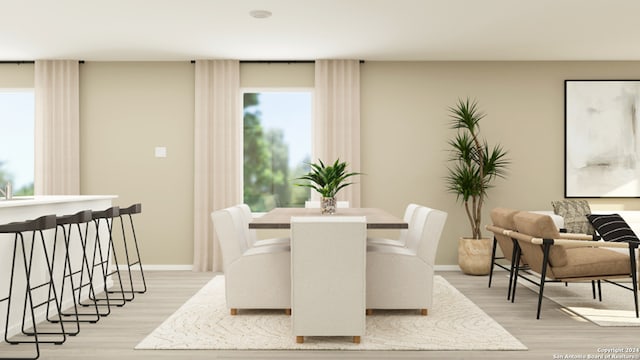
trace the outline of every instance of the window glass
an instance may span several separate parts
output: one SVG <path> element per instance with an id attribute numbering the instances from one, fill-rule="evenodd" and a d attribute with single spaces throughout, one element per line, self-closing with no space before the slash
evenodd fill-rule
<path id="1" fill-rule="evenodd" d="M 22 90 L 0 89 L 0 186 L 4 188 L 6 182 L 11 182 L 14 195 L 33 195 L 34 173 L 34 94 L 33 89 Z"/>
<path id="2" fill-rule="evenodd" d="M 294 179 L 307 172 L 311 151 L 312 92 L 308 91 L 247 91 L 243 93 L 244 141 L 244 158 L 243 179 L 244 203 L 248 204 L 254 212 L 267 211 L 275 207 L 304 207 L 304 202 L 310 198 L 309 188 L 294 186 Z"/>

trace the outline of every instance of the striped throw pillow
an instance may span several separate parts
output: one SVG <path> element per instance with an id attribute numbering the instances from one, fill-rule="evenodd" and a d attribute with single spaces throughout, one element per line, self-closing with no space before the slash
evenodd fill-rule
<path id="1" fill-rule="evenodd" d="M 591 214 L 586 216 L 590 222 L 601 237 L 606 241 L 617 242 L 634 241 L 638 241 L 638 238 L 634 232 L 619 214 L 611 214 L 603 215 Z"/>

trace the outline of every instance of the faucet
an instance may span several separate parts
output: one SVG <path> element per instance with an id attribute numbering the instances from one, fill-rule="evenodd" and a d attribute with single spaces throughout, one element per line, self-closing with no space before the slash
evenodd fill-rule
<path id="1" fill-rule="evenodd" d="M 9 200 L 13 198 L 11 182 L 7 182 L 4 187 L 5 188 L 0 188 L 0 192 L 1 196 L 4 196 L 6 200 Z"/>

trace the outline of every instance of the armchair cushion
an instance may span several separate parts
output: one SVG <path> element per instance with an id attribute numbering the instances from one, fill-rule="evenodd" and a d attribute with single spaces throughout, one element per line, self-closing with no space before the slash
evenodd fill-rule
<path id="1" fill-rule="evenodd" d="M 639 241 L 638 237 L 622 217 L 618 214 L 614 214 L 600 215 L 593 214 L 586 216 L 601 237 L 606 241 L 618 242 L 633 241 Z"/>
<path id="2" fill-rule="evenodd" d="M 566 255 L 567 262 L 562 266 L 552 266 L 553 273 L 558 279 L 568 278 L 597 277 L 630 274 L 630 267 L 629 256 L 611 250 L 600 248 L 595 248 L 579 247 L 577 248 L 566 248 Z M 554 248 L 561 246 L 553 246 Z"/>
<path id="3" fill-rule="evenodd" d="M 558 229 L 550 216 L 527 212 L 520 212 L 514 215 L 514 220 L 518 218 L 527 220 L 523 222 L 517 222 L 519 225 L 516 230 L 521 233 L 526 234 L 537 234 L 539 237 L 552 239 L 560 237 Z M 552 267 L 567 265 L 567 261 L 565 249 L 562 247 L 552 247 L 549 254 L 549 262 Z"/>
<path id="4" fill-rule="evenodd" d="M 506 230 L 516 230 L 514 219 L 514 215 L 520 211 L 506 208 L 495 208 L 491 210 L 490 215 L 493 225 Z M 511 237 L 500 233 L 496 233 L 495 238 L 502 252 L 505 259 L 512 260 L 513 244 Z"/>
<path id="5" fill-rule="evenodd" d="M 568 199 L 566 200 L 552 201 L 552 205 L 555 213 L 563 217 L 564 218 L 565 228 L 569 233 L 577 233 L 593 235 L 595 231 L 585 216 L 591 214 L 590 206 L 586 200 L 578 200 Z"/>

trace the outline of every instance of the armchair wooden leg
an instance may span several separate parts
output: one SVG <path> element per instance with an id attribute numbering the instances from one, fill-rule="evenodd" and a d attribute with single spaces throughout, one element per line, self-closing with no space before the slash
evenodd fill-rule
<path id="1" fill-rule="evenodd" d="M 360 344 L 361 340 L 361 337 L 359 336 L 353 336 L 353 343 L 358 344 Z"/>
<path id="2" fill-rule="evenodd" d="M 292 309 L 288 308 L 286 309 L 285 310 L 285 314 L 290 316 L 291 314 L 291 310 Z"/>
<path id="3" fill-rule="evenodd" d="M 236 308 L 231 308 L 230 311 L 230 315 L 234 316 L 237 315 L 238 311 L 238 309 Z"/>
<path id="4" fill-rule="evenodd" d="M 427 316 L 428 314 L 428 309 L 424 308 L 426 309 L 421 309 L 421 315 L 423 316 Z"/>
<path id="5" fill-rule="evenodd" d="M 303 342 L 304 344 L 304 336 L 296 336 L 296 343 L 302 344 Z"/>
<path id="6" fill-rule="evenodd" d="M 372 315 L 373 313 L 373 309 L 366 309 L 366 315 Z"/>

